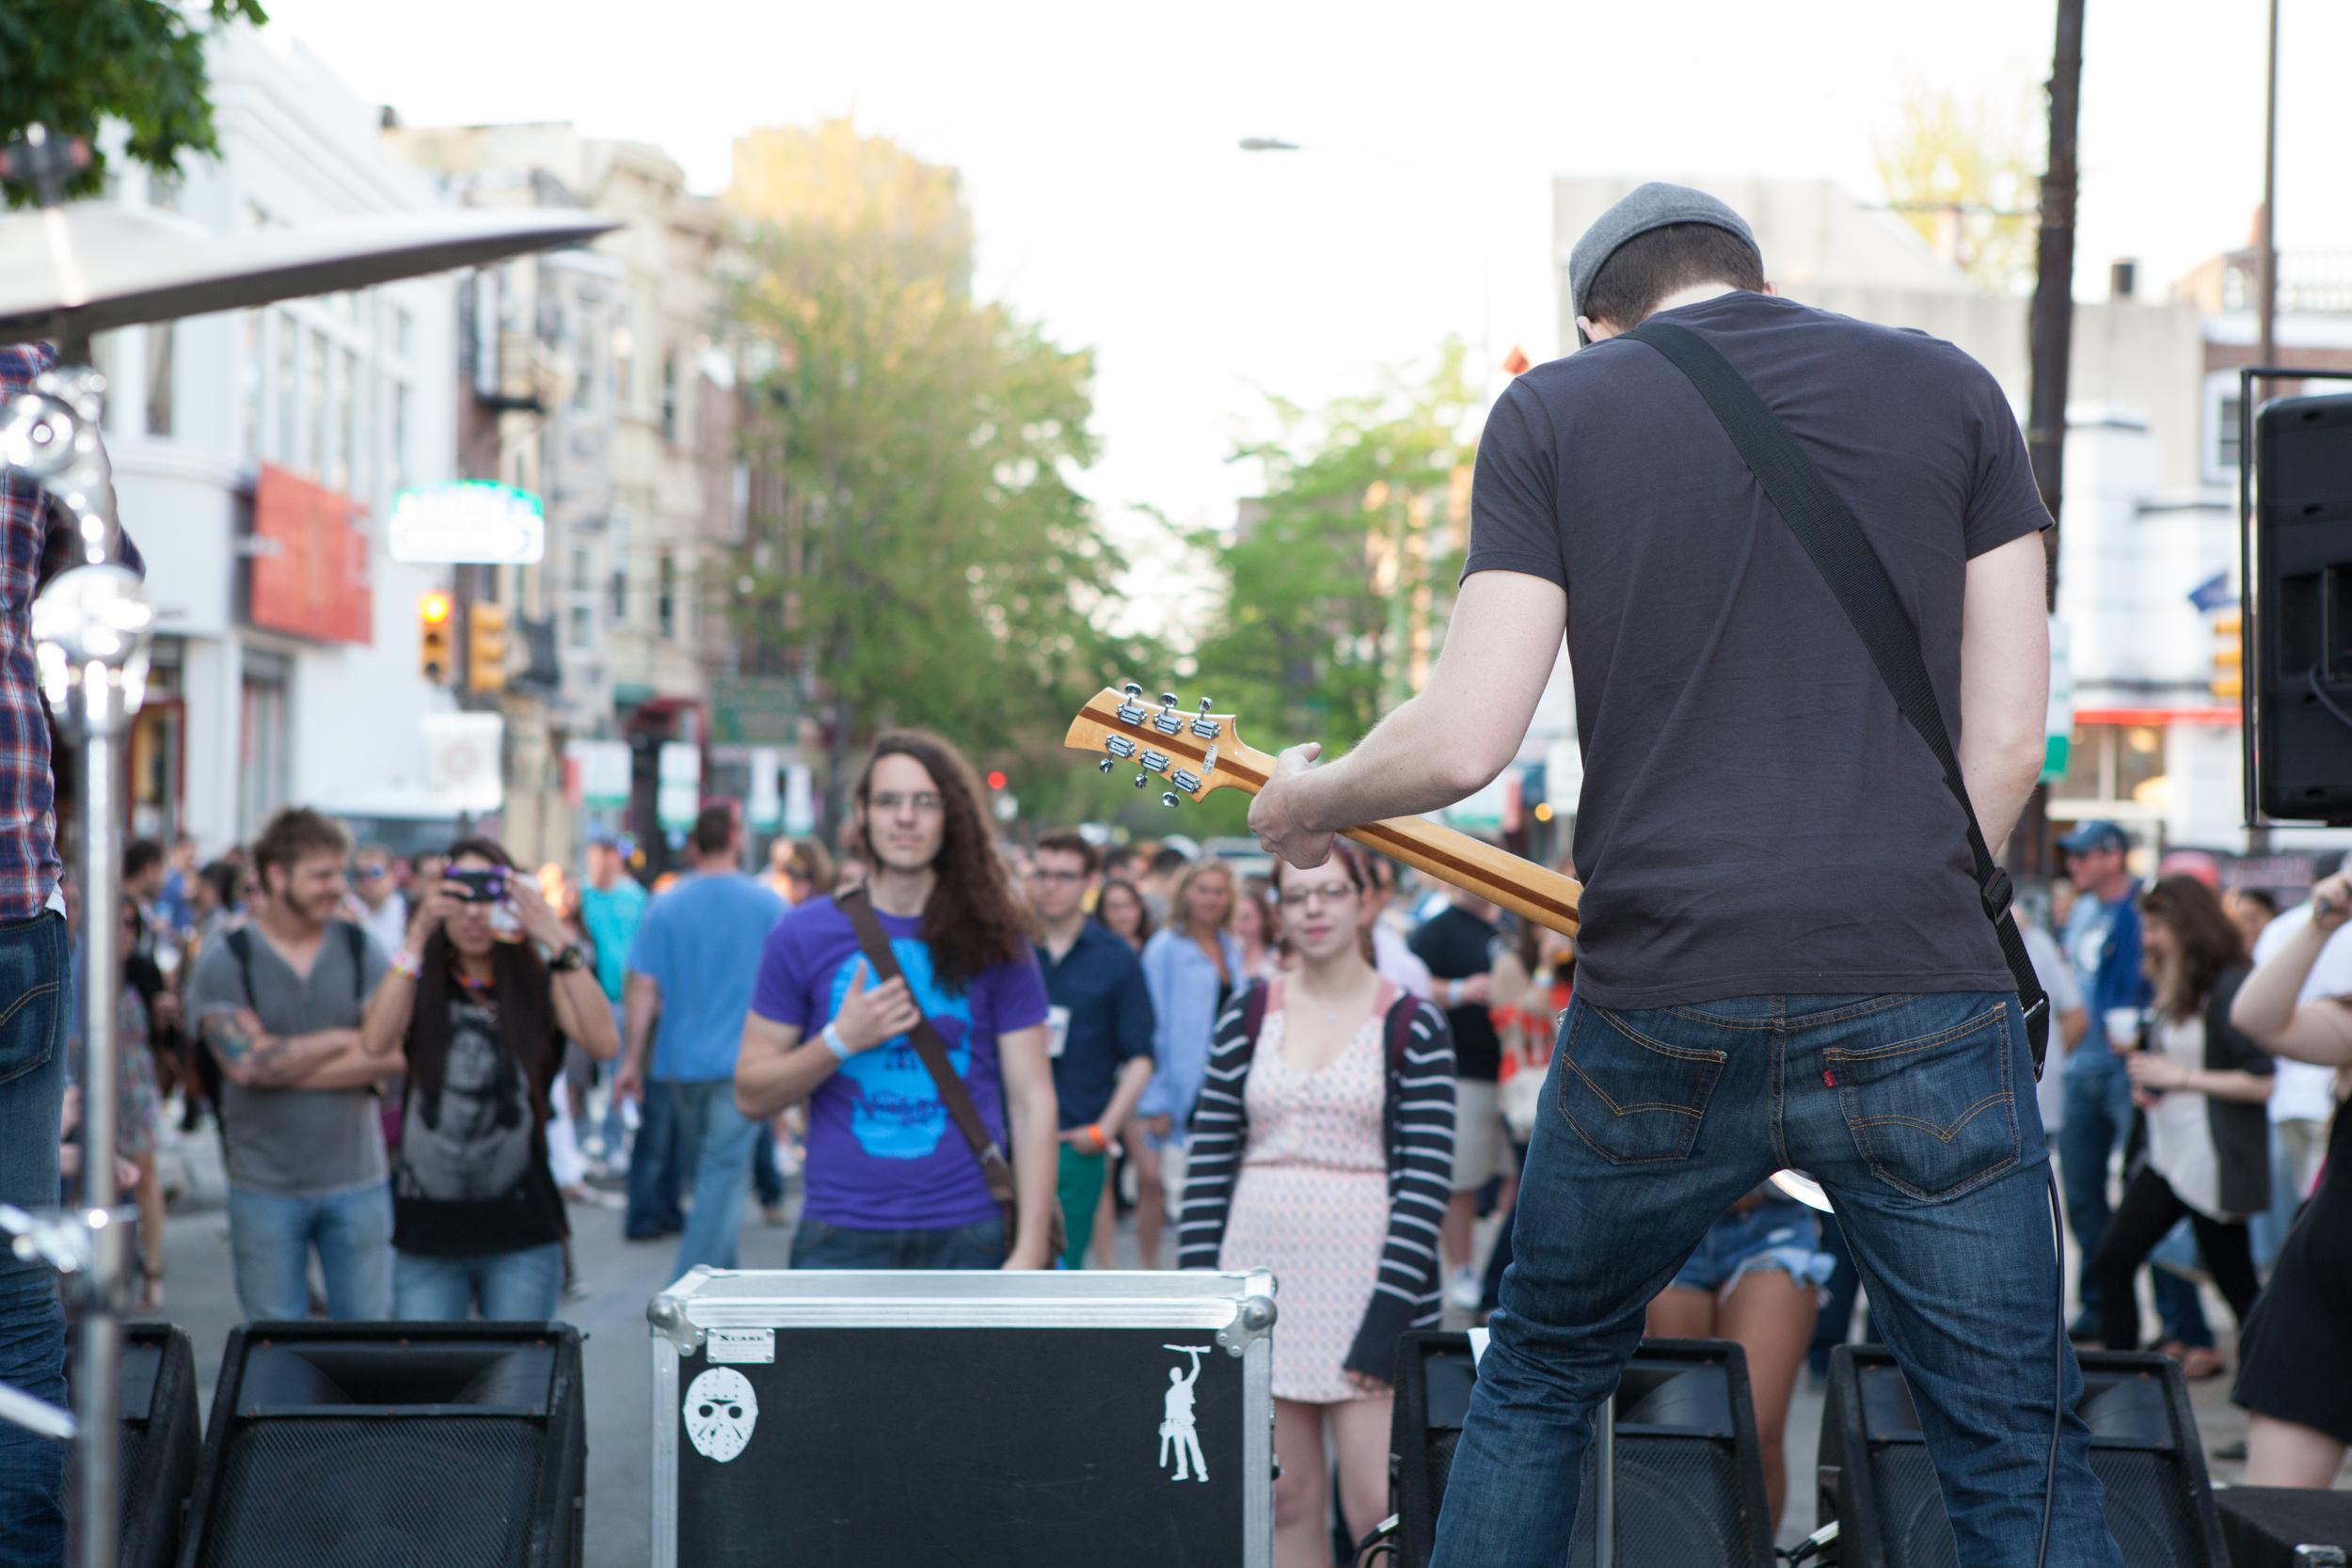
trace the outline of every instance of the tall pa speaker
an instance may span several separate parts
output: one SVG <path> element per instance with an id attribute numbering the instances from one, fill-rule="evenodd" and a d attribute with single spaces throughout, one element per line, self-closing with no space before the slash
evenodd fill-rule
<path id="1" fill-rule="evenodd" d="M 2248 610 L 2242 626 L 2252 799 L 2266 816 L 2288 820 L 2352 821 L 2352 394 L 2276 399 L 2254 419 L 2254 500 Z"/>
<path id="2" fill-rule="evenodd" d="M 1614 1399 L 1616 1560 L 1621 1568 L 1772 1568 L 1772 1533 L 1744 1353 L 1728 1340 L 1645 1339 L 1622 1377 Z M 1401 1337 L 1391 1460 L 1398 1530 L 1397 1568 L 1425 1568 L 1434 1551 L 1437 1521 L 1477 1373 L 1468 1334 L 1418 1331 Z M 1596 1556 L 1597 1444 L 1584 1460 L 1577 1523 L 1565 1552 L 1570 1568 L 1590 1568 Z"/>
<path id="3" fill-rule="evenodd" d="M 197 1467 L 201 1441 L 196 1375 L 191 1338 L 184 1329 L 164 1323 L 126 1323 L 121 1372 L 122 1415 L 118 1461 L 121 1504 L 119 1560 L 123 1568 L 167 1568 L 179 1557 L 183 1521 Z"/>
<path id="4" fill-rule="evenodd" d="M 438 1568 L 575 1568 L 581 1559 L 585 1444 L 580 1334 L 565 1323 L 252 1323 L 230 1333 L 194 1493 L 180 1568 L 340 1568 L 346 1564 L 431 1564 Z"/>
<path id="5" fill-rule="evenodd" d="M 2076 1411 L 2090 1430 L 2090 1465 L 2104 1487 L 2106 1519 L 2127 1568 L 2230 1568 L 2191 1405 L 2177 1364 L 2159 1354 L 2077 1351 L 2084 1388 Z M 1837 1519 L 1840 1568 L 1948 1568 L 1957 1561 L 1956 1544 L 1909 1389 L 1892 1354 L 1883 1345 L 1835 1348 L 1818 1451 L 1820 1520 Z"/>

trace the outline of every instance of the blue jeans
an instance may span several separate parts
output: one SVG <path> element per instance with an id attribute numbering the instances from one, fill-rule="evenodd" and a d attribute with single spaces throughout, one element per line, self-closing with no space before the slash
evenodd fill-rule
<path id="1" fill-rule="evenodd" d="M 693 1172 L 693 1205 L 686 1223 L 673 1274 L 674 1280 L 700 1263 L 729 1270 L 737 1266 L 738 1240 L 744 1213 L 750 1172 L 750 1153 L 761 1123 L 746 1117 L 736 1108 L 732 1079 L 675 1084 L 677 1166 Z"/>
<path id="2" fill-rule="evenodd" d="M 2031 1563 L 2039 1527 L 2056 1354 L 2065 1417 L 2048 1560 L 2071 1568 L 2120 1568 L 2078 1417 L 2079 1371 L 2058 1331 L 2059 1278 L 2047 1246 L 2046 1155 L 2014 996 L 1956 993 L 1903 996 L 1762 996 L 1616 1014 L 1577 999 L 1563 1025 L 1518 1197 L 1514 1250 L 1444 1500 L 1434 1562 L 1440 1568 L 1554 1568 L 1569 1542 L 1595 1406 L 1613 1390 L 1642 1333 L 1645 1309 L 1730 1204 L 1783 1165 L 1809 1171 L 1828 1191 L 1918 1409 L 1964 1568 Z"/>
<path id="3" fill-rule="evenodd" d="M 624 1220 L 624 1235 L 629 1240 L 644 1240 L 680 1231 L 685 1224 L 679 1202 L 681 1168 L 677 1151 L 676 1102 L 672 1081 L 645 1080 L 640 1108 L 640 1123 L 631 1145 L 628 1181 L 628 1205 Z"/>
<path id="4" fill-rule="evenodd" d="M 794 1237 L 790 1260 L 791 1268 L 816 1270 L 1001 1270 L 1006 1255 L 1005 1227 L 1001 1216 L 964 1227 L 935 1229 L 866 1230 L 803 1219 Z"/>
<path id="5" fill-rule="evenodd" d="M 0 927 L 0 1201 L 33 1210 L 58 1203 L 60 1117 L 71 1001 L 64 920 L 47 913 Z M 66 1446 L 0 1421 L 0 1568 L 63 1563 L 66 1549 L 63 1501 Z M 46 1263 L 21 1261 L 0 1243 L 0 1381 L 56 1405 L 66 1402 L 65 1323 L 54 1275 Z"/>
<path id="6" fill-rule="evenodd" d="M 777 1148 L 771 1123 L 764 1118 L 759 1123 L 752 1158 L 751 1176 L 759 1200 L 763 1205 L 771 1207 L 783 1203 L 785 1196 L 785 1180 L 777 1162 Z"/>
<path id="7" fill-rule="evenodd" d="M 234 1276 L 239 1300 L 248 1321 L 304 1320 L 310 1316 L 308 1264 L 311 1247 L 316 1246 L 331 1318 L 337 1321 L 380 1321 L 389 1317 L 393 1207 L 389 1183 L 322 1196 L 288 1196 L 230 1188 L 228 1202 Z"/>
<path id="8" fill-rule="evenodd" d="M 489 1322 L 546 1322 L 555 1318 L 563 1281 L 563 1243 L 559 1242 L 506 1252 L 453 1257 L 433 1256 L 404 1250 L 395 1253 L 393 1316 L 406 1321 L 464 1321 L 479 1300 L 481 1319 Z"/>

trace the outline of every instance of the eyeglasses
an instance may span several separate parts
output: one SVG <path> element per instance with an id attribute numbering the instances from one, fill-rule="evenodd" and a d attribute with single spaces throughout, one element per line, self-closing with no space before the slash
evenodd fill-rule
<path id="1" fill-rule="evenodd" d="M 391 875 L 389 865 L 380 864 L 364 864 L 357 867 L 357 874 L 360 879 L 374 879 Z"/>
<path id="2" fill-rule="evenodd" d="M 868 804 L 873 810 L 887 814 L 910 807 L 918 814 L 937 813 L 943 810 L 943 800 L 940 795 L 926 791 L 907 795 L 892 792 L 879 792 L 869 796 Z"/>
<path id="3" fill-rule="evenodd" d="M 1035 881 L 1072 884 L 1084 881 L 1087 874 L 1077 871 L 1037 868 L 1029 872 L 1030 879 Z"/>
<path id="4" fill-rule="evenodd" d="M 1320 899 L 1327 903 L 1335 903 L 1355 897 L 1359 891 L 1351 881 L 1337 881 L 1322 885 L 1293 888 L 1283 892 L 1280 896 L 1280 904 L 1286 908 L 1301 908 L 1311 899 Z"/>

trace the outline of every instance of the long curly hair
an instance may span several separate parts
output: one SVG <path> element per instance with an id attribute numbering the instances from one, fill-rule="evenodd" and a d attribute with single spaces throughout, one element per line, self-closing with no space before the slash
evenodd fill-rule
<path id="1" fill-rule="evenodd" d="M 2202 1007 L 2223 971 L 2247 962 L 2244 935 L 2224 911 L 2217 895 L 2199 879 L 2183 874 L 2159 878 L 2140 897 L 2143 917 L 2162 922 L 2176 938 L 2179 958 L 2170 965 L 2157 965 L 2153 953 L 2148 954 L 2147 968 L 2157 988 L 2160 1011 L 2176 1022 L 2192 1017 Z"/>
<path id="2" fill-rule="evenodd" d="M 852 793 L 857 808 L 851 847 L 871 867 L 882 868 L 867 829 L 866 811 L 873 774 L 880 760 L 892 755 L 907 756 L 925 769 L 941 798 L 944 816 L 943 841 L 931 865 L 937 879 L 923 910 L 921 935 L 930 951 L 935 977 L 950 991 L 961 991 L 974 975 L 992 966 L 1019 959 L 1025 954 L 1028 919 L 1024 903 L 1015 894 L 981 807 L 981 787 L 973 769 L 954 745 L 930 732 L 904 728 L 878 735 Z"/>

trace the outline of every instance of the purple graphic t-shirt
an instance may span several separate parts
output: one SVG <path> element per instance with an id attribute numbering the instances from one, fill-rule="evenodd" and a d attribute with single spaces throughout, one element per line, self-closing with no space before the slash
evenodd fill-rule
<path id="1" fill-rule="evenodd" d="M 854 1055 L 815 1091 L 809 1101 L 803 1218 L 857 1229 L 940 1229 L 979 1223 L 999 1215 L 977 1164 L 907 1036 Z M 914 998 L 936 1029 L 988 1128 L 1008 1150 L 997 1037 L 1046 1022 L 1048 1006 L 1041 973 L 1025 942 L 1020 958 L 974 974 L 961 993 L 950 993 L 935 980 L 930 947 L 918 937 L 919 921 L 875 911 Z M 751 1011 L 813 1037 L 834 1016 L 858 974 L 870 989 L 876 982 L 848 919 L 828 896 L 795 909 L 770 934 L 764 951 Z"/>

